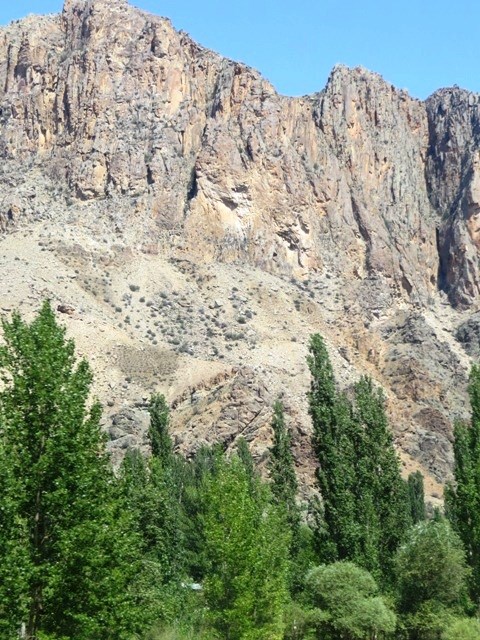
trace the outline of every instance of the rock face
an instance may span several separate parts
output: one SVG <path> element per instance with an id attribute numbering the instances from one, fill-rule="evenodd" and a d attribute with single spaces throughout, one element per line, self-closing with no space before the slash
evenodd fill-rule
<path id="1" fill-rule="evenodd" d="M 6 304 L 30 306 L 45 294 L 52 297 L 65 309 L 76 309 L 64 319 L 97 363 L 102 398 L 116 397 L 109 404 L 117 420 L 110 429 L 120 448 L 143 441 L 142 421 L 128 407 L 136 396 L 154 388 L 166 392 L 179 411 L 175 424 L 179 445 L 187 449 L 216 437 L 230 445 L 244 429 L 261 459 L 268 443 L 269 406 L 276 395 L 283 394 L 297 432 L 298 470 L 308 478 L 309 429 L 304 396 L 308 383 L 304 362 L 308 333 L 319 330 L 326 336 L 341 384 L 348 387 L 360 372 L 367 372 L 384 386 L 406 470 L 419 466 L 430 475 L 432 495 L 451 469 L 451 420 L 464 411 L 469 356 L 477 353 L 477 325 L 455 332 L 480 305 L 480 97 L 457 88 L 440 90 L 423 103 L 362 68 L 334 67 L 324 91 L 300 98 L 281 97 L 256 71 L 204 49 L 163 19 L 133 8 L 124 0 L 66 0 L 62 15 L 20 20 L 0 30 L 0 224 Z M 147 375 L 138 364 L 123 381 L 126 364 L 118 354 L 119 345 L 158 373 Z M 58 266 L 41 286 L 37 279 L 47 257 Z M 101 369 L 107 362 L 117 378 L 110 384 Z M 169 366 L 157 362 L 168 351 Z"/>
<path id="2" fill-rule="evenodd" d="M 430 129 L 430 147 L 426 174 L 432 204 L 442 217 L 442 223 L 439 227 L 440 285 L 448 294 L 452 304 L 463 307 L 478 306 L 480 279 L 478 256 L 480 243 L 480 96 L 458 89 L 451 90 L 441 89 L 431 96 L 426 103 Z"/>

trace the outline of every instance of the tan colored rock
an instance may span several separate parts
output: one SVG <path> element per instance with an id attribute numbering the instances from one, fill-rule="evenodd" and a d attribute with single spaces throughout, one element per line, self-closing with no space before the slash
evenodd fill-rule
<path id="1" fill-rule="evenodd" d="M 0 149 L 3 171 L 0 180 L 0 209 L 2 296 L 8 309 L 22 304 L 28 314 L 45 296 L 60 304 L 68 298 L 79 312 L 64 318 L 84 353 L 95 358 L 99 392 L 111 412 L 139 425 L 124 433 L 117 424 L 113 433 L 119 446 L 144 446 L 144 408 L 130 406 L 153 390 L 162 390 L 178 408 L 175 427 L 179 445 L 187 452 L 216 437 L 231 447 L 244 429 L 260 462 L 268 446 L 271 401 L 282 394 L 295 432 L 299 476 L 311 483 L 312 464 L 305 396 L 308 384 L 305 356 L 309 334 L 317 330 L 326 336 L 340 384 L 347 389 L 360 373 L 370 373 L 384 388 L 406 470 L 421 467 L 431 472 L 430 487 L 437 487 L 451 472 L 451 418 L 463 411 L 469 358 L 454 332 L 466 320 L 464 311 L 479 305 L 480 193 L 480 97 L 458 89 L 443 89 L 422 103 L 365 69 L 336 66 L 322 92 L 299 98 L 282 97 L 256 71 L 202 48 L 164 19 L 139 11 L 123 0 L 66 0 L 61 16 L 30 17 L 0 29 Z"/>

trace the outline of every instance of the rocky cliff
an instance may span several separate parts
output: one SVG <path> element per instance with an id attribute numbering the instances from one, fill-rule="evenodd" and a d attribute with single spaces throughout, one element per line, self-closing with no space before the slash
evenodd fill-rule
<path id="1" fill-rule="evenodd" d="M 164 19 L 139 11 L 123 0 L 66 0 L 62 15 L 20 20 L 0 29 L 0 258 L 3 310 L 19 306 L 28 314 L 45 295 L 64 307 L 67 327 L 97 369 L 97 392 L 107 404 L 106 422 L 114 452 L 145 442 L 145 399 L 152 388 L 164 392 L 176 408 L 174 422 L 178 445 L 188 452 L 202 442 L 219 439 L 232 446 L 240 432 L 247 437 L 261 462 L 270 439 L 269 422 L 273 398 L 282 395 L 295 432 L 299 475 L 308 483 L 312 468 L 305 398 L 308 383 L 305 359 L 308 334 L 317 330 L 326 337 L 341 384 L 346 388 L 364 371 L 386 388 L 389 410 L 406 471 L 419 467 L 428 474 L 430 495 L 438 498 L 451 468 L 452 418 L 465 415 L 466 382 L 470 358 L 478 355 L 480 280 L 480 97 L 457 88 L 441 89 L 423 103 L 362 68 L 335 67 L 323 91 L 297 99 L 281 96 L 256 71 L 202 48 Z"/>

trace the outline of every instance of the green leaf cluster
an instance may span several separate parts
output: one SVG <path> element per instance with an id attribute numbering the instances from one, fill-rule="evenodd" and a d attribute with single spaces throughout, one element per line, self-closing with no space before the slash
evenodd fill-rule
<path id="1" fill-rule="evenodd" d="M 205 599 L 214 628 L 224 637 L 234 640 L 273 640 L 283 638 L 283 611 L 288 598 L 289 547 L 290 536 L 282 514 L 273 503 L 268 487 L 258 480 L 252 485 L 251 478 L 242 461 L 234 456 L 230 461 L 223 459 L 219 462 L 216 472 L 210 479 L 206 491 L 206 509 L 203 515 L 206 557 L 208 568 L 204 583 Z"/>
<path id="2" fill-rule="evenodd" d="M 354 402 L 336 391 L 333 371 L 323 339 L 318 334 L 311 337 L 308 362 L 311 373 L 311 387 L 309 395 L 309 407 L 313 425 L 313 444 L 318 462 L 317 479 L 322 499 L 321 514 L 317 521 L 316 537 L 319 555 L 322 561 L 350 560 L 367 569 L 385 583 L 391 583 L 393 579 L 393 556 L 410 522 L 407 488 L 401 477 L 399 464 L 385 412 L 382 390 L 375 388 L 370 378 L 362 377 L 354 388 Z"/>
<path id="3" fill-rule="evenodd" d="M 130 517 L 122 507 L 99 426 L 101 412 L 98 403 L 89 404 L 88 398 L 92 375 L 86 360 L 76 361 L 73 342 L 65 339 L 65 330 L 57 324 L 49 303 L 45 303 L 34 321 L 28 325 L 16 312 L 10 322 L 2 321 L 4 342 L 0 349 L 0 376 L 3 387 L 0 393 L 0 606 L 0 632 L 7 637 L 13 636 L 21 623 L 25 624 L 28 637 L 36 638 L 41 631 L 79 640 L 95 637 L 100 639 L 125 638 L 140 624 L 141 613 L 134 605 L 134 597 L 129 586 L 138 569 L 138 545 Z"/>
<path id="4" fill-rule="evenodd" d="M 469 393 L 472 415 L 470 424 L 456 423 L 454 431 L 454 456 L 455 460 L 454 469 L 454 483 L 447 487 L 446 494 L 446 512 L 454 527 L 460 536 L 467 552 L 468 561 L 472 569 L 472 594 L 476 600 L 480 599 L 480 370 L 479 366 L 473 366 L 470 375 Z"/>
<path id="5" fill-rule="evenodd" d="M 330 639 L 342 638 L 346 640 L 357 640 L 392 633 L 396 627 L 396 615 L 380 595 L 378 587 L 370 573 L 350 562 L 337 562 L 332 564 L 317 567 L 310 572 L 307 578 L 307 586 L 312 605 L 317 608 L 311 614 L 311 620 L 319 631 L 319 637 Z"/>

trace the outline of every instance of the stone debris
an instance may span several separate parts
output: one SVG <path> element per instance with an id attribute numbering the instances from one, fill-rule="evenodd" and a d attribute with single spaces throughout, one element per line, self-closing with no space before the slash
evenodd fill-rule
<path id="1" fill-rule="evenodd" d="M 480 97 L 458 88 L 440 89 L 426 101 L 419 101 L 363 68 L 334 67 L 323 91 L 296 99 L 282 96 L 256 71 L 211 52 L 175 30 L 168 20 L 140 11 L 123 0 L 67 0 L 60 15 L 28 17 L 0 29 L 0 155 L 0 259 L 3 312 L 20 307 L 28 316 L 45 297 L 59 302 L 58 311 L 70 316 L 69 331 L 87 357 L 95 355 L 96 391 L 107 405 L 106 428 L 112 425 L 112 417 L 153 391 L 161 391 L 180 408 L 174 422 L 178 446 L 187 452 L 216 438 L 230 448 L 244 432 L 261 464 L 268 447 L 271 404 L 278 395 L 284 397 L 295 436 L 299 476 L 306 485 L 313 477 L 306 398 L 308 378 L 305 362 L 309 334 L 318 331 L 326 337 L 340 386 L 348 390 L 361 373 L 368 373 L 383 386 L 405 471 L 420 468 L 428 474 L 427 490 L 438 495 L 451 470 L 451 427 L 453 418 L 464 411 L 468 366 L 480 351 L 476 316 L 480 299 L 480 138 Z M 113 453 L 129 446 L 144 446 L 144 410 L 136 408 L 134 432 L 125 432 L 125 422 L 111 431 Z"/>

